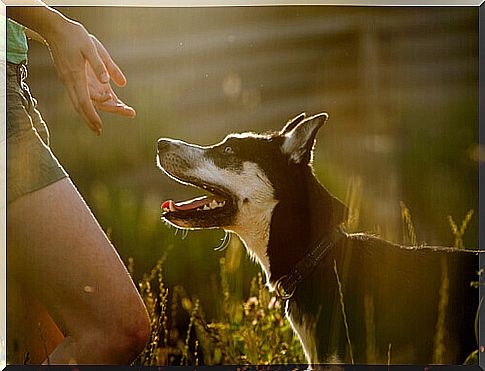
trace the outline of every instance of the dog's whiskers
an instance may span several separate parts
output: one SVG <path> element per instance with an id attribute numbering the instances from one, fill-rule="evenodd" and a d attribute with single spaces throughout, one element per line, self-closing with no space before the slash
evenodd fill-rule
<path id="1" fill-rule="evenodd" d="M 231 233 L 227 231 L 223 231 L 225 232 L 224 237 L 222 241 L 220 246 L 214 248 L 214 251 L 224 251 L 228 246 L 230 242 L 231 238 Z"/>

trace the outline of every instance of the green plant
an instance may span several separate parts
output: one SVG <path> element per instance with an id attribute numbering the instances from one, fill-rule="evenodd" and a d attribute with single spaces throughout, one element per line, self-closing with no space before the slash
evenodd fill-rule
<path id="1" fill-rule="evenodd" d="M 404 245 L 405 244 L 409 244 L 412 246 L 416 246 L 417 242 L 415 230 L 412 220 L 410 211 L 406 205 L 401 200 L 400 204 L 401 210 L 401 216 L 403 224 L 402 226 L 403 230 L 402 235 Z"/>
<path id="2" fill-rule="evenodd" d="M 133 364 L 140 365 L 182 365 L 203 363 L 208 365 L 221 364 L 290 364 L 305 363 L 305 357 L 300 343 L 285 316 L 283 305 L 264 285 L 261 273 L 253 278 L 249 295 L 246 300 L 235 299 L 231 294 L 225 270 L 225 258 L 220 260 L 222 289 L 221 298 L 222 311 L 220 317 L 210 321 L 206 319 L 198 299 L 189 297 L 183 288 L 179 286 L 174 287 L 171 298 L 163 280 L 163 267 L 166 257 L 162 257 L 149 274 L 145 274 L 139 284 L 140 292 L 148 310 L 151 320 L 151 337 L 145 349 Z M 184 337 L 176 320 L 181 309 L 189 317 Z M 128 266 L 133 272 L 133 260 L 130 259 Z"/>
<path id="3" fill-rule="evenodd" d="M 474 213 L 474 209 L 470 209 L 463 220 L 459 228 L 453 219 L 451 215 L 448 215 L 448 219 L 450 226 L 452 232 L 455 238 L 454 247 L 463 249 L 464 247 L 462 238 L 472 217 Z"/>

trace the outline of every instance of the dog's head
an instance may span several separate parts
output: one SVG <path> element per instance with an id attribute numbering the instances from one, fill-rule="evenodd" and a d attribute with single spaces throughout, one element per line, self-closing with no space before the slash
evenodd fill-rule
<path id="1" fill-rule="evenodd" d="M 182 202 L 166 201 L 162 206 L 164 219 L 177 227 L 189 229 L 210 228 L 224 228 L 236 231 L 254 224 L 269 223 L 273 208 L 282 198 L 297 197 L 287 193 L 299 185 L 302 169 L 308 169 L 316 134 L 328 117 L 325 113 L 306 118 L 303 113 L 289 121 L 280 132 L 262 135 L 252 133 L 234 134 L 229 135 L 221 142 L 212 146 L 204 147 L 175 140 L 163 138 L 158 141 L 158 164 L 163 171 L 179 182 L 204 189 L 211 194 Z"/>
<path id="2" fill-rule="evenodd" d="M 162 204 L 163 219 L 176 227 L 187 229 L 220 228 L 235 232 L 241 237 L 252 256 L 261 263 L 268 277 L 270 276 L 270 267 L 284 269 L 286 263 L 299 260 L 302 253 L 298 247 L 307 243 L 312 231 L 311 220 L 325 221 L 330 226 L 340 221 L 342 207 L 320 185 L 313 175 L 311 164 L 314 143 L 318 131 L 327 120 L 328 114 L 322 113 L 308 118 L 303 113 L 289 121 L 279 132 L 263 135 L 251 133 L 231 134 L 218 144 L 204 147 L 175 140 L 162 138 L 158 142 L 158 163 L 160 168 L 171 177 L 181 183 L 198 187 L 210 194 L 182 202 L 167 201 Z M 281 254 L 285 255 L 286 261 L 281 265 Z"/>

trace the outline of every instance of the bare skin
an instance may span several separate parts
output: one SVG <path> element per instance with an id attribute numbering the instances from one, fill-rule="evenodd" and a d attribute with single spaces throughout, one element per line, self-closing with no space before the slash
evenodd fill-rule
<path id="1" fill-rule="evenodd" d="M 44 305 L 66 338 L 49 357 L 50 364 L 87 363 L 128 363 L 142 350 L 149 332 L 145 308 L 129 275 L 118 255 L 70 180 L 66 178 L 40 190 L 26 195 L 13 202 L 7 209 L 7 230 L 9 246 L 9 271 L 13 273 L 16 280 Z"/>
<path id="2" fill-rule="evenodd" d="M 114 248 L 70 179 L 62 179 L 39 190 L 22 196 L 8 205 L 7 216 L 9 289 L 11 283 L 21 288 L 46 310 L 54 322 L 45 326 L 46 331 L 52 330 L 44 346 L 44 363 L 57 364 L 126 364 L 131 362 L 145 346 L 150 332 L 149 320 L 146 309 L 126 269 Z M 111 88 L 110 80 L 120 86 L 126 85 L 126 78 L 99 41 L 80 24 L 68 19 L 58 12 L 39 2 L 40 7 L 8 7 L 8 16 L 29 28 L 48 44 L 54 63 L 75 108 L 90 129 L 99 136 L 102 131 L 102 123 L 96 109 L 134 118 L 135 111 L 120 100 Z"/>

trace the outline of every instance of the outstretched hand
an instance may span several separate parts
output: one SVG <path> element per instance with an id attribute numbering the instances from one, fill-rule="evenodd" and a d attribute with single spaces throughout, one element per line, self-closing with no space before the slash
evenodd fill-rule
<path id="1" fill-rule="evenodd" d="M 110 80 L 119 86 L 125 86 L 126 79 L 119 67 L 115 64 L 104 46 L 93 36 L 89 34 L 82 24 L 69 19 L 56 10 L 47 6 L 40 1 L 35 0 L 37 6 L 15 7 L 9 7 L 7 15 L 33 31 L 34 38 L 47 43 L 59 76 L 65 86 L 76 111 L 80 114 L 91 130 L 100 136 L 102 129 L 102 122 L 96 109 L 129 117 L 135 117 L 135 111 L 120 100 L 111 88 Z"/>
<path id="2" fill-rule="evenodd" d="M 74 107 L 88 125 L 90 129 L 98 135 L 102 133 L 102 122 L 95 108 L 108 112 L 130 117 L 135 117 L 135 110 L 122 102 L 113 91 L 110 84 L 110 79 L 119 86 L 125 86 L 126 78 L 118 67 L 113 61 L 104 47 L 94 36 L 90 35 L 81 24 L 64 18 L 62 23 L 43 35 L 47 41 L 59 76 L 66 88 Z"/>

